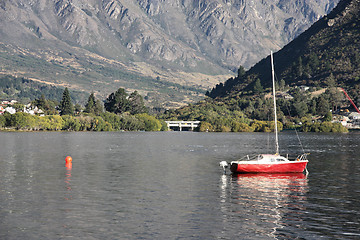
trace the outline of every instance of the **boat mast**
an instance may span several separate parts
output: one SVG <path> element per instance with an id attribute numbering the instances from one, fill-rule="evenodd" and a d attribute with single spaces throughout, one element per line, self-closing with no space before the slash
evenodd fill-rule
<path id="1" fill-rule="evenodd" d="M 276 103 L 276 99 L 275 82 L 275 75 L 274 70 L 273 57 L 273 53 L 271 50 L 271 63 L 272 75 L 273 93 L 274 111 L 274 116 L 275 134 L 275 140 L 276 154 L 279 154 L 279 148 L 278 137 L 277 120 Z"/>

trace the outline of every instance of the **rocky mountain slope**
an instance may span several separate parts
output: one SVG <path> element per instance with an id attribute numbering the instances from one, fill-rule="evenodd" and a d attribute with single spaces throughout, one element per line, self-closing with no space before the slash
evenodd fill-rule
<path id="1" fill-rule="evenodd" d="M 266 55 L 269 50 L 278 50 L 329 11 L 337 4 L 338 0 L 305 0 L 301 1 L 279 0 L 275 1 L 267 0 L 261 1 L 239 0 L 122 0 L 0 0 L 0 72 L 8 74 L 26 76 L 35 80 L 58 85 L 68 86 L 75 89 L 95 92 L 99 95 L 107 95 L 116 87 L 125 87 L 130 90 L 137 89 L 153 103 L 167 101 L 169 106 L 174 106 L 175 102 L 191 102 L 201 97 L 203 91 L 228 76 L 230 70 L 235 70 L 241 65 L 247 68 Z"/>
<path id="2" fill-rule="evenodd" d="M 294 40 L 288 44 L 274 55 L 275 69 L 278 79 L 288 85 L 305 85 L 318 87 L 338 86 L 346 89 L 351 92 L 353 96 L 357 98 L 360 94 L 360 20 L 360 0 L 341 0 L 335 9 L 330 13 L 315 23 L 307 30 Z M 231 78 L 224 84 L 217 85 L 209 94 L 212 98 L 221 97 L 230 97 L 253 92 L 257 80 L 265 87 L 271 87 L 271 77 L 270 60 L 268 56 L 255 65 L 248 71 L 242 75 L 235 78 Z"/>

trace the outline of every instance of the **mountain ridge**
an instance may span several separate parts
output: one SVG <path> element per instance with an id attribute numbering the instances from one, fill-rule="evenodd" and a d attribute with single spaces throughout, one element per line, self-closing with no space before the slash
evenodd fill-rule
<path id="1" fill-rule="evenodd" d="M 130 74 L 132 79 L 139 75 L 140 82 L 159 77 L 161 81 L 193 87 L 203 91 L 219 82 L 221 78 L 225 79 L 241 65 L 249 67 L 265 54 L 262 49 L 278 49 L 307 28 L 313 22 L 335 6 L 338 0 L 300 1 L 294 2 L 281 0 L 274 3 L 269 0 L 260 2 L 219 0 L 179 1 L 134 0 L 130 1 L 116 0 L 14 0 L 0 0 L 1 37 L 1 72 L 9 74 L 13 73 L 56 83 L 74 85 L 85 91 L 101 91 L 97 94 L 106 95 L 115 85 L 141 90 L 145 95 L 157 92 L 156 88 L 139 87 L 135 80 L 130 84 L 126 77 Z M 195 102 L 202 95 L 195 92 L 188 93 L 184 91 L 180 93 Z M 152 101 L 168 101 L 174 91 Z M 89 55 L 97 57 L 93 62 Z M 179 97 L 178 102 L 184 101 Z"/>
<path id="2" fill-rule="evenodd" d="M 342 0 L 332 12 L 315 23 L 307 30 L 292 41 L 279 51 L 274 53 L 275 69 L 279 79 L 290 85 L 326 85 L 326 82 L 331 75 L 335 80 L 336 84 L 343 87 L 357 85 L 360 77 L 360 72 L 358 68 L 360 65 L 360 27 L 360 22 L 358 17 L 360 13 L 360 4 L 358 0 Z M 229 79 L 223 84 L 218 84 L 209 95 L 214 98 L 234 94 L 238 91 L 251 91 L 258 78 L 263 86 L 267 87 L 271 86 L 269 56 L 256 63 L 244 76 L 239 76 Z"/>

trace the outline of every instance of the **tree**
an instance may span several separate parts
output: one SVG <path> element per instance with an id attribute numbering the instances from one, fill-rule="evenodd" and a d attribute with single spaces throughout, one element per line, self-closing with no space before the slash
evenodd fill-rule
<path id="1" fill-rule="evenodd" d="M 335 87 L 336 83 L 335 77 L 334 77 L 332 73 L 330 73 L 330 74 L 325 80 L 327 86 L 330 87 Z"/>
<path id="2" fill-rule="evenodd" d="M 71 100 L 70 94 L 68 88 L 65 88 L 65 89 L 63 93 L 62 99 L 60 103 L 60 115 L 73 115 L 74 111 L 74 107 Z"/>
<path id="3" fill-rule="evenodd" d="M 6 121 L 5 117 L 2 115 L 0 115 L 0 128 L 1 128 L 5 127 Z"/>
<path id="4" fill-rule="evenodd" d="M 333 119 L 332 114 L 329 110 L 325 115 L 323 119 L 325 121 L 330 122 L 333 120 L 332 117 Z"/>
<path id="5" fill-rule="evenodd" d="M 239 78 L 245 75 L 246 71 L 244 67 L 242 66 L 240 66 L 238 70 L 238 78 Z"/>
<path id="6" fill-rule="evenodd" d="M 101 115 L 99 114 L 103 113 L 103 103 L 99 100 L 97 98 L 95 105 L 95 114 L 97 115 Z"/>
<path id="7" fill-rule="evenodd" d="M 145 107 L 143 99 L 141 95 L 136 91 L 134 91 L 134 92 L 130 94 L 129 99 L 128 97 L 130 113 L 134 115 L 137 114 L 144 113 L 148 113 L 148 109 Z"/>
<path id="8" fill-rule="evenodd" d="M 47 102 L 45 98 L 44 94 L 41 94 L 41 97 L 39 99 L 35 99 L 34 104 L 36 106 L 40 109 L 42 109 L 44 111 L 48 110 L 47 109 Z"/>
<path id="9" fill-rule="evenodd" d="M 317 109 L 316 111 L 317 107 L 317 102 L 315 98 L 313 98 L 310 103 L 309 110 L 312 115 L 316 115 L 317 113 Z"/>
<path id="10" fill-rule="evenodd" d="M 318 99 L 317 105 L 316 109 L 317 107 L 317 112 L 318 114 L 323 116 L 327 114 L 328 113 L 330 108 L 328 103 L 326 99 L 322 96 L 321 95 Z"/>
<path id="11" fill-rule="evenodd" d="M 85 106 L 84 112 L 92 114 L 95 114 L 96 99 L 95 98 L 94 93 L 91 93 L 88 99 L 88 101 L 86 105 Z"/>
<path id="12" fill-rule="evenodd" d="M 204 121 L 200 123 L 200 126 L 199 131 L 202 132 L 210 132 L 214 130 L 212 125 L 209 123 Z"/>
<path id="13" fill-rule="evenodd" d="M 307 102 L 303 101 L 296 101 L 296 103 L 295 101 L 293 105 L 297 116 L 302 117 L 304 117 L 308 111 L 309 111 Z"/>
<path id="14" fill-rule="evenodd" d="M 320 64 L 318 56 L 313 52 L 311 54 L 310 52 L 309 59 L 309 65 L 313 73 L 314 72 L 315 72 L 319 66 Z"/>
<path id="15" fill-rule="evenodd" d="M 73 131 L 79 131 L 81 126 L 80 123 L 75 117 L 66 115 L 62 117 L 63 121 L 63 126 L 62 130 Z"/>
<path id="16" fill-rule="evenodd" d="M 140 114 L 136 115 L 136 118 L 144 122 L 144 129 L 142 130 L 149 131 L 160 131 L 162 127 L 162 125 L 160 121 L 158 120 L 153 116 L 151 116 L 145 113 Z"/>
<path id="17" fill-rule="evenodd" d="M 129 102 L 127 98 L 128 96 L 124 89 L 123 88 L 119 88 L 115 93 L 111 93 L 106 100 L 104 105 L 106 110 L 109 112 L 114 112 L 112 113 L 120 114 L 125 112 L 129 110 Z"/>
<path id="18" fill-rule="evenodd" d="M 11 106 L 17 111 L 15 112 L 20 112 L 24 110 L 24 105 L 18 102 L 15 103 Z"/>
<path id="19" fill-rule="evenodd" d="M 21 129 L 29 128 L 31 127 L 30 125 L 32 124 L 31 117 L 29 114 L 21 112 L 17 112 L 14 114 L 10 115 L 9 120 L 7 123 L 7 126 L 14 127 L 18 130 Z"/>
<path id="20" fill-rule="evenodd" d="M 332 109 L 333 111 L 337 111 L 338 107 L 340 107 L 342 103 L 343 97 L 344 96 L 343 93 L 336 88 L 335 87 L 331 87 L 326 90 L 325 95 L 326 95 L 328 99 L 329 105 Z"/>
<path id="21" fill-rule="evenodd" d="M 42 117 L 48 120 L 48 123 L 47 130 L 56 130 L 54 131 L 61 130 L 63 128 L 64 122 L 63 118 L 61 116 L 57 115 L 50 115 L 52 116 L 48 116 Z"/>
<path id="22" fill-rule="evenodd" d="M 82 106 L 79 104 L 75 104 L 74 109 L 76 115 L 79 115 L 80 114 L 82 110 Z"/>
<path id="23" fill-rule="evenodd" d="M 40 109 L 44 111 L 46 115 L 53 115 L 57 114 L 56 108 L 55 107 L 59 104 L 54 101 L 48 100 L 45 97 L 43 93 L 39 99 L 35 99 L 32 103 L 33 105 L 38 107 Z"/>
<path id="24" fill-rule="evenodd" d="M 260 79 L 257 79 L 255 82 L 254 88 L 253 89 L 256 94 L 258 94 L 262 92 L 263 92 L 263 86 L 261 84 Z"/>
<path id="25" fill-rule="evenodd" d="M 279 90 L 284 91 L 285 89 L 286 83 L 284 79 L 281 79 L 279 85 Z"/>

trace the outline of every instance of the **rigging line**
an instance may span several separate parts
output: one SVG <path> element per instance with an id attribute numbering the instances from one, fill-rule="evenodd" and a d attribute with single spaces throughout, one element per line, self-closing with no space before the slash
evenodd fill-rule
<path id="1" fill-rule="evenodd" d="M 301 149 L 303 152 L 304 153 L 305 153 L 304 146 L 302 145 L 298 131 L 297 132 L 296 128 L 294 128 L 296 135 L 297 138 L 299 142 Z M 287 101 L 286 104 L 285 104 L 288 111 L 289 116 L 291 117 L 290 110 L 288 103 Z M 274 76 L 275 74 L 275 78 L 277 82 L 279 82 L 279 78 L 278 80 L 277 76 L 275 72 Z"/>
<path id="2" fill-rule="evenodd" d="M 297 130 L 296 131 L 296 126 L 294 129 L 295 132 L 300 145 L 303 152 L 305 154 L 304 148 L 301 141 Z M 288 104 L 289 103 L 284 104 L 286 105 L 288 112 L 288 114 L 291 118 L 290 110 Z"/>
<path id="3" fill-rule="evenodd" d="M 294 129 L 295 132 L 300 145 L 303 152 L 305 155 L 305 151 L 301 141 L 297 130 L 296 131 L 296 126 Z M 287 101 L 286 104 L 285 104 L 287 108 L 288 112 L 288 115 L 291 117 L 289 106 Z M 278 82 L 278 79 L 276 73 L 274 73 L 274 76 L 277 82 Z"/>

